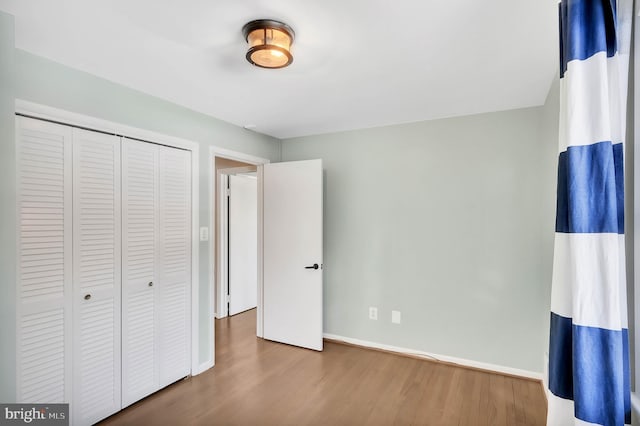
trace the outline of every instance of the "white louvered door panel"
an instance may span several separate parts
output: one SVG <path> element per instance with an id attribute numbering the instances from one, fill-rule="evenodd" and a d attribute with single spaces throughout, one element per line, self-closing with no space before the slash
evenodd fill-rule
<path id="1" fill-rule="evenodd" d="M 73 205 L 74 255 L 73 259 L 74 357 L 74 385 L 72 411 L 75 425 L 92 424 L 120 410 L 121 406 L 121 264 L 120 137 L 78 129 L 73 129 L 73 170 L 74 190 Z"/>
<path id="2" fill-rule="evenodd" d="M 122 184 L 123 192 L 123 369 L 123 403 L 125 407 L 159 389 L 158 338 L 158 281 L 157 277 L 158 261 L 158 222 L 158 174 L 159 162 L 157 145 L 124 139 L 123 144 Z"/>
<path id="3" fill-rule="evenodd" d="M 160 146 L 160 177 L 159 182 L 160 198 L 160 229 L 159 233 L 160 245 L 159 277 L 160 307 L 160 386 L 165 386 L 188 375 L 190 371 L 190 326 L 191 250 L 191 152 Z"/>
<path id="4" fill-rule="evenodd" d="M 72 198 L 72 145 L 71 128 L 24 117 L 16 117 L 17 158 L 18 253 L 17 278 L 17 348 L 16 359 L 17 401 L 29 403 L 52 403 L 71 402 L 71 323 L 72 257 L 71 206 Z"/>

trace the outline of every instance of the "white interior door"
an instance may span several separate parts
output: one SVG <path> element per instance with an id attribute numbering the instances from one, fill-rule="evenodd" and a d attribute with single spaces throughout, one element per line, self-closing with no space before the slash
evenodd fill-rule
<path id="1" fill-rule="evenodd" d="M 322 269 L 323 243 L 323 176 L 321 159 L 303 161 L 266 164 L 263 171 L 263 336 L 267 339 L 316 350 L 323 350 L 322 328 L 323 324 L 323 273 Z"/>
<path id="2" fill-rule="evenodd" d="M 233 315 L 256 307 L 257 303 L 257 180 L 255 176 L 239 175 L 231 175 L 228 180 L 230 189 L 228 226 L 229 250 L 229 315 Z"/>

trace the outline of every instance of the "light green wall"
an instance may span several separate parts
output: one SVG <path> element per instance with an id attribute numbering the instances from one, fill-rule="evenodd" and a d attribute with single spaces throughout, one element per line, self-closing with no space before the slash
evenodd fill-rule
<path id="1" fill-rule="evenodd" d="M 537 372 L 542 371 L 546 332 L 543 318 L 548 317 L 554 208 L 555 142 L 548 137 L 554 130 L 544 108 L 532 108 L 284 140 L 282 148 L 282 161 L 322 158 L 326 172 L 324 245 L 325 279 L 324 286 L 325 316 L 324 329 L 327 333 Z M 390 323 L 391 310 L 402 311 L 402 325 Z M 379 307 L 379 321 L 368 320 L 368 306 Z"/>
<path id="2" fill-rule="evenodd" d="M 11 402 L 15 400 L 15 324 L 16 230 L 16 191 L 15 168 L 16 153 L 14 139 L 14 107 L 13 84 L 14 36 L 14 21 L 13 16 L 0 12 L 0 219 L 0 380 L 0 402 Z"/>
<path id="3" fill-rule="evenodd" d="M 209 146 L 213 145 L 277 161 L 280 155 L 280 142 L 276 139 L 255 133 L 163 100 L 142 93 L 15 48 L 15 97 L 21 99 L 127 125 L 199 142 L 200 146 L 200 225 L 207 226 L 211 216 L 209 186 Z M 211 296 L 209 289 L 209 270 L 211 255 L 208 241 L 200 244 L 199 296 L 200 300 L 200 363 L 210 359 L 212 344 L 210 340 L 212 321 L 206 314 Z"/>

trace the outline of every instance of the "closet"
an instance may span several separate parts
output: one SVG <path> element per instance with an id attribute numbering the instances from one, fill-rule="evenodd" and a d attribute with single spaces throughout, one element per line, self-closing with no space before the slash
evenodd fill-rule
<path id="1" fill-rule="evenodd" d="M 25 117 L 17 117 L 18 246 L 17 331 L 17 401 L 33 403 L 70 402 L 72 425 L 92 424 L 190 373 L 191 203 L 191 151 L 184 150 Z"/>

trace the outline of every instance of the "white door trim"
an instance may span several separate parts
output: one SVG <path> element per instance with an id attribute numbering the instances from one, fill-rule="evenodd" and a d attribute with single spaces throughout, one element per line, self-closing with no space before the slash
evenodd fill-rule
<path id="1" fill-rule="evenodd" d="M 223 205 L 222 195 L 224 191 L 219 191 L 219 196 L 216 200 L 214 186 L 216 178 L 215 161 L 217 157 L 238 161 L 258 166 L 258 244 L 257 264 L 258 276 L 257 311 L 257 336 L 262 338 L 262 274 L 262 192 L 261 166 L 270 163 L 269 159 L 263 158 L 226 149 L 219 148 L 210 146 L 209 165 L 209 191 L 211 203 L 210 208 L 211 213 L 209 221 L 210 237 L 209 252 L 213 256 L 218 256 L 218 261 L 222 247 L 215 247 L 215 241 L 216 239 L 214 217 L 218 205 Z M 210 264 L 210 275 L 211 279 L 210 288 L 215 290 L 215 280 L 217 279 L 222 282 L 222 271 L 213 271 L 214 262 L 212 257 Z M 216 296 L 216 302 L 220 299 L 220 291 Z M 224 218 L 219 217 L 219 222 Z M 219 244 L 223 243 L 222 237 Z M 213 315 L 209 316 L 213 319 Z"/>
<path id="2" fill-rule="evenodd" d="M 214 361 L 214 352 L 212 352 L 211 359 L 200 365 L 199 358 L 199 208 L 199 143 L 142 129 L 39 104 L 27 101 L 16 99 L 15 104 L 16 113 L 36 118 L 73 126 L 80 127 L 113 134 L 188 150 L 192 152 L 191 176 L 192 188 L 192 237 L 191 312 L 191 374 L 196 375 L 204 371 L 203 367 L 212 366 Z M 211 317 L 212 307 L 210 302 L 208 316 Z M 212 343 L 214 341 L 212 331 Z"/>
<path id="3" fill-rule="evenodd" d="M 216 318 L 220 319 L 228 316 L 228 311 L 226 307 L 227 302 L 225 297 L 228 293 L 228 269 L 226 260 L 228 255 L 227 245 L 228 235 L 228 229 L 226 225 L 228 220 L 228 199 L 226 195 L 226 191 L 228 187 L 228 174 L 221 173 L 219 177 L 217 192 L 218 196 L 217 200 L 216 209 L 218 209 L 218 224 L 212 227 L 215 239 L 215 229 L 219 229 L 219 241 L 214 255 L 217 261 L 218 267 L 217 275 L 213 278 L 217 278 L 218 286 L 214 283 L 214 287 L 217 291 L 215 296 L 216 304 Z M 217 174 L 213 180 L 218 178 Z M 214 266 L 217 263 L 213 262 Z"/>

